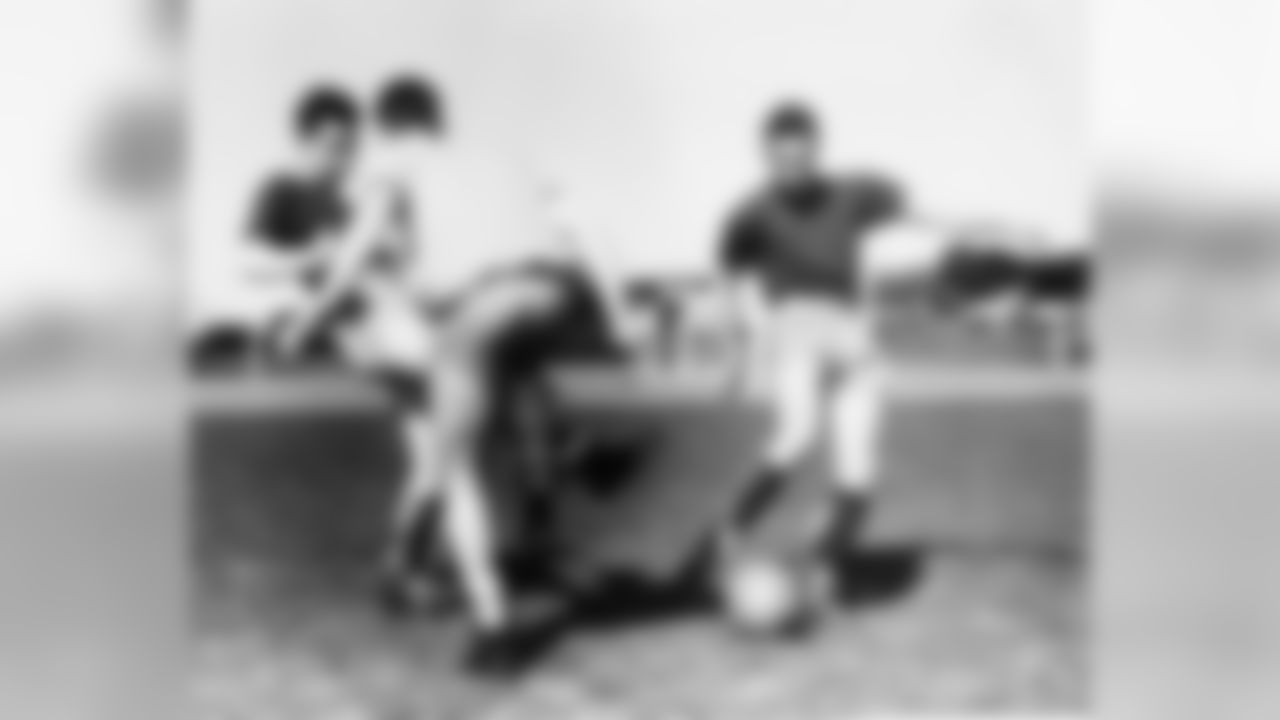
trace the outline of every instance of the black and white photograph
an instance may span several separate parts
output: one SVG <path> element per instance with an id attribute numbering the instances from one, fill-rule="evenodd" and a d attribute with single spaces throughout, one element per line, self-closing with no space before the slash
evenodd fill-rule
<path id="1" fill-rule="evenodd" d="M 238 720 L 604 718 L 632 720 L 963 716 L 1082 717 L 1092 708 L 1089 318 L 1094 263 L 1086 5 L 1053 0 L 206 0 L 189 5 L 183 355 L 191 396 L 192 659 L 188 686 L 194 717 Z"/>

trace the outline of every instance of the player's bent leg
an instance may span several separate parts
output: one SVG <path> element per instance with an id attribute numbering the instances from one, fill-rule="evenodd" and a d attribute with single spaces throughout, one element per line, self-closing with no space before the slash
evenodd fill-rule
<path id="1" fill-rule="evenodd" d="M 433 417 L 419 410 L 405 412 L 399 423 L 406 456 L 405 474 L 393 506 L 389 532 L 382 562 L 379 589 L 384 608 L 397 617 L 419 610 L 443 610 L 453 606 L 454 595 L 449 573 L 451 569 L 444 556 L 442 523 L 445 481 L 443 474 L 445 457 L 444 434 L 436 425 Z"/>
<path id="2" fill-rule="evenodd" d="M 474 462 L 463 462 L 455 466 L 445 489 L 445 526 L 463 590 L 471 609 L 474 634 L 463 660 L 468 671 L 491 677 L 508 678 L 521 672 L 540 655 L 546 644 L 545 628 L 531 625 L 514 616 L 509 591 L 499 565 L 495 518 Z"/>
<path id="3" fill-rule="evenodd" d="M 813 563 L 809 543 L 818 538 L 806 539 L 804 546 L 781 552 L 753 543 L 753 532 L 776 505 L 787 485 L 797 480 L 798 472 L 814 450 L 824 428 L 822 386 L 824 366 L 814 344 L 802 342 L 780 343 L 767 370 L 770 390 L 769 407 L 773 415 L 771 432 L 763 449 L 762 466 L 736 508 L 729 533 L 721 539 L 716 560 L 721 602 L 736 624 L 776 640 L 802 640 L 814 629 L 820 610 L 829 595 L 819 575 L 830 575 L 824 563 Z"/>
<path id="4" fill-rule="evenodd" d="M 520 631 L 512 616 L 511 601 L 500 567 L 495 520 L 473 462 L 463 462 L 455 466 L 446 486 L 445 527 L 459 579 L 470 609 L 474 632 L 473 640 L 463 661 L 469 670 L 485 674 L 505 674 L 518 670 L 524 659 L 519 645 Z"/>
<path id="5" fill-rule="evenodd" d="M 428 407 L 433 343 L 427 320 L 413 308 L 407 293 L 384 282 L 369 282 L 360 292 L 362 312 L 349 326 L 347 359 L 372 374 L 387 396 L 400 423 L 401 441 L 406 457 L 404 476 L 392 510 L 390 530 L 382 563 L 381 596 L 387 610 L 399 616 L 423 608 L 442 609 L 448 605 L 448 588 L 443 585 L 445 564 L 439 559 L 443 487 L 447 458 L 452 408 L 445 404 L 440 409 Z"/>
<path id="6" fill-rule="evenodd" d="M 370 284 L 361 294 L 363 313 L 350 335 L 347 351 L 348 359 L 358 366 L 380 370 L 386 368 L 420 371 L 431 361 L 436 343 L 431 325 L 407 291 L 382 284 Z"/>
<path id="7" fill-rule="evenodd" d="M 488 674 L 506 675 L 522 669 L 539 651 L 542 638 L 512 617 L 510 592 L 501 571 L 495 519 L 490 509 L 478 461 L 484 428 L 488 427 L 489 414 L 494 408 L 489 373 L 492 352 L 499 337 L 539 307 L 527 301 L 537 295 L 524 286 L 491 286 L 469 298 L 450 324 L 449 331 L 442 339 L 437 364 L 438 389 L 433 398 L 433 408 L 447 408 L 448 422 L 449 462 L 445 477 L 445 529 L 453 562 L 478 633 L 467 658 L 471 670 Z"/>
<path id="8" fill-rule="evenodd" d="M 450 429 L 457 412 L 453 398 L 445 397 L 439 408 L 432 406 L 433 342 L 427 319 L 414 312 L 407 294 L 387 286 L 369 285 L 362 291 L 363 311 L 352 336 L 357 364 L 373 375 L 388 398 L 397 417 L 406 459 L 404 474 L 394 505 L 383 563 L 380 588 L 386 608 L 397 615 L 424 608 L 443 609 L 449 602 L 449 589 L 443 579 L 447 565 L 440 560 L 442 498 L 445 474 L 449 460 Z"/>
<path id="9" fill-rule="evenodd" d="M 491 281 L 476 291 L 459 310 L 451 329 L 450 343 L 476 348 L 481 353 L 489 353 L 501 338 L 521 323 L 550 315 L 558 309 L 563 299 L 563 288 L 548 278 L 535 274 L 514 273 Z"/>
<path id="10" fill-rule="evenodd" d="M 771 406 L 773 412 L 772 429 L 764 451 L 765 464 L 777 466 L 790 466 L 801 460 L 814 445 L 820 428 L 821 394 L 821 367 L 816 357 L 801 348 L 784 351 L 776 366 Z"/>
<path id="11" fill-rule="evenodd" d="M 502 631 L 510 625 L 510 608 L 498 566 L 497 530 L 473 463 L 464 461 L 455 464 L 447 480 L 445 491 L 446 502 L 445 527 L 464 591 L 468 599 L 473 621 L 482 634 Z"/>
<path id="12" fill-rule="evenodd" d="M 845 554 L 861 542 L 871 500 L 882 474 L 880 459 L 884 405 L 880 376 L 874 367 L 864 365 L 850 369 L 831 390 L 831 456 L 834 499 L 831 520 L 823 541 L 824 551 L 838 555 Z"/>
<path id="13" fill-rule="evenodd" d="M 398 508 L 400 542 L 411 537 L 424 509 L 438 502 L 444 545 L 474 621 L 484 633 L 502 630 L 509 623 L 507 600 L 498 570 L 495 542 L 496 533 L 489 517 L 475 463 L 485 408 L 485 390 L 477 359 L 460 349 L 440 356 L 434 368 L 430 422 L 418 426 L 422 432 L 412 442 L 414 471 Z"/>
<path id="14" fill-rule="evenodd" d="M 779 333 L 778 342 L 767 368 L 767 403 L 772 416 L 770 433 L 766 441 L 757 475 L 736 509 L 732 521 L 735 528 L 744 529 L 756 523 L 769 509 L 787 481 L 814 446 L 821 429 L 821 365 L 818 358 L 805 343 L 793 342 L 788 333 Z"/>
<path id="15" fill-rule="evenodd" d="M 407 481 L 397 503 L 393 520 L 392 562 L 411 563 L 422 542 L 445 541 L 442 548 L 448 552 L 451 568 L 456 572 L 472 618 L 483 631 L 499 630 L 508 623 L 507 603 L 497 567 L 494 528 L 491 523 L 474 463 L 485 410 L 485 390 L 478 360 L 467 348 L 456 347 L 438 356 L 432 370 L 430 413 L 417 413 L 405 425 L 410 467 Z M 437 523 L 441 537 L 425 538 L 429 525 Z"/>
<path id="16" fill-rule="evenodd" d="M 403 428 L 409 456 L 408 476 L 395 506 L 386 565 L 394 592 L 383 595 L 402 607 L 407 588 L 427 602 L 450 600 L 451 590 L 460 590 L 478 634 L 467 660 L 474 671 L 503 674 L 517 670 L 535 654 L 542 640 L 512 621 L 507 585 L 500 569 L 496 529 L 477 461 L 482 433 L 495 406 L 490 380 L 491 356 L 500 339 L 515 326 L 555 309 L 558 295 L 554 286 L 540 279 L 513 275 L 475 290 L 430 340 L 430 385 L 424 401 L 402 388 L 427 372 L 412 374 L 396 369 L 418 355 L 422 344 L 385 342 L 398 336 L 389 330 L 409 328 L 395 323 L 394 306 L 382 304 L 370 326 L 382 332 L 378 372 L 406 412 Z M 433 551 L 446 550 L 449 583 L 431 588 L 421 581 L 421 557 Z M 411 340 L 409 333 L 397 337 Z"/>

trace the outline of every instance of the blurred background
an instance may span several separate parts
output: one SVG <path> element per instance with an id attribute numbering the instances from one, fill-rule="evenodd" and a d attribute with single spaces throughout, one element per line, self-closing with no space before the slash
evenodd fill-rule
<path id="1" fill-rule="evenodd" d="M 1111 0 L 1095 4 L 1093 82 L 1095 144 L 1098 163 L 1096 225 L 1105 277 L 1092 331 L 1104 358 L 1095 372 L 1098 582 L 1096 596 L 1100 691 L 1117 717 L 1256 717 L 1274 714 L 1280 703 L 1274 683 L 1263 681 L 1280 673 L 1280 626 L 1275 613 L 1280 574 L 1250 558 L 1275 539 L 1277 416 L 1275 351 L 1280 322 L 1275 301 L 1280 271 L 1275 207 L 1280 193 L 1280 145 L 1270 128 L 1280 116 L 1280 96 L 1274 91 L 1280 5 L 1264 0 L 1225 2 Z"/>
<path id="2" fill-rule="evenodd" d="M 1273 370 L 1276 170 L 1276 4 L 1267 0 L 1097 0 L 1089 24 L 1091 78 L 1083 91 L 1092 105 L 1096 211 L 1095 234 L 1104 275 L 1093 317 L 1097 352 L 1094 541 L 1101 567 L 1095 593 L 1101 701 L 1108 718 L 1273 717 L 1280 648 L 1276 575 L 1264 552 L 1275 545 L 1276 414 Z M 177 233 L 180 95 L 183 64 L 176 2 L 44 0 L 4 5 L 0 68 L 15 109 L 2 119 L 7 242 L 0 244 L 0 333 L 3 478 L 0 631 L 0 703 L 6 714 L 40 719 L 174 717 L 173 696 L 156 688 L 178 688 L 186 543 L 184 413 L 175 348 L 188 343 L 183 248 Z"/>
<path id="3" fill-rule="evenodd" d="M 178 370 L 173 354 L 180 313 L 179 237 L 181 62 L 176 5 L 167 3 L 60 1 L 6 4 L 0 11 L 0 68 L 10 109 L 0 121 L 4 192 L 10 199 L 0 211 L 8 240 L 0 245 L 0 463 L 5 469 L 0 485 L 0 638 L 0 715 L 52 719 L 175 717 L 177 697 L 160 689 L 178 687 L 185 611 L 185 435 Z"/>
<path id="4" fill-rule="evenodd" d="M 1089 219 L 1084 13 L 1077 5 L 1019 0 L 954 4 L 759 0 L 711 2 L 537 0 L 521 3 L 387 0 L 360 4 L 282 0 L 203 3 L 192 22 L 191 167 L 188 207 L 189 348 L 194 374 L 195 695 L 203 717 L 241 708 L 303 707 L 319 718 L 346 706 L 456 715 L 737 717 L 748 712 L 801 718 L 868 710 L 1075 710 L 1087 704 L 1087 589 L 1088 399 L 1083 378 L 1093 241 Z M 525 688 L 493 692 L 453 668 L 456 624 L 426 621 L 394 640 L 371 625 L 362 580 L 375 554 L 380 513 L 397 480 L 389 422 L 362 403 L 316 400 L 355 385 L 340 337 L 298 363 L 272 356 L 271 324 L 234 317 L 253 287 L 236 280 L 250 200 L 265 176 L 287 161 L 290 112 L 299 94 L 318 78 L 347 85 L 363 99 L 405 66 L 438 79 L 462 137 L 499 148 L 550 179 L 582 207 L 648 332 L 622 363 L 597 357 L 558 376 L 596 380 L 597 397 L 635 397 L 636 402 L 581 401 L 592 430 L 614 418 L 654 433 L 640 472 L 598 479 L 634 488 L 577 516 L 576 546 L 640 556 L 696 517 L 699 493 L 742 474 L 719 463 L 750 462 L 758 442 L 735 434 L 745 415 L 715 392 L 733 377 L 739 329 L 715 256 L 728 211 L 763 180 L 759 135 L 764 114 L 784 97 L 805 97 L 821 114 L 831 170 L 884 174 L 900 184 L 923 231 L 887 231 L 873 241 L 879 315 L 893 382 L 883 445 L 885 489 L 874 520 L 880 547 L 903 547 L 910 578 L 880 606 L 844 610 L 791 662 L 722 641 L 709 614 L 676 614 L 571 634 Z M 573 495 L 573 477 L 558 473 L 557 497 Z M 677 668 L 656 660 L 674 651 L 690 659 Z M 542 684 L 562 686 L 563 698 L 542 698 Z"/>

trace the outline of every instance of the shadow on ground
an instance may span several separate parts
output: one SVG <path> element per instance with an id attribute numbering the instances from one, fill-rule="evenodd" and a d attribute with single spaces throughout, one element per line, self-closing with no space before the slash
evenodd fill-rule
<path id="1" fill-rule="evenodd" d="M 574 627 L 585 631 L 628 628 L 647 623 L 665 623 L 693 617 L 710 617 L 717 613 L 716 601 L 703 585 L 691 581 L 673 588 L 656 588 L 634 580 L 618 579 L 575 606 Z M 840 607 L 855 611 L 901 600 L 916 588 L 923 578 L 926 553 L 925 548 L 900 546 L 867 549 L 849 559 L 839 568 L 837 597 Z"/>

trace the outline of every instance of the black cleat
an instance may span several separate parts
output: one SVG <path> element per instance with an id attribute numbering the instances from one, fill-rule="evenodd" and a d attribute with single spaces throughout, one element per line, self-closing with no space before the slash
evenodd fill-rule
<path id="1" fill-rule="evenodd" d="M 515 680 L 546 654 L 555 638 L 554 627 L 545 624 L 508 627 L 501 630 L 480 631 L 472 639 L 463 659 L 463 665 L 469 673 L 482 678 L 503 681 Z"/>

